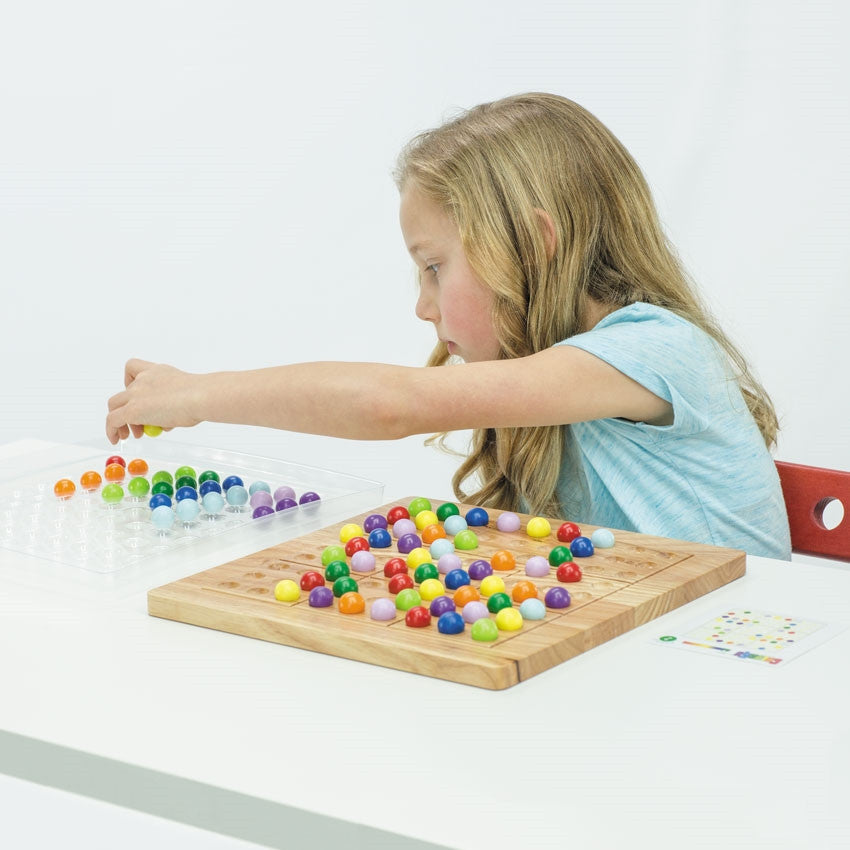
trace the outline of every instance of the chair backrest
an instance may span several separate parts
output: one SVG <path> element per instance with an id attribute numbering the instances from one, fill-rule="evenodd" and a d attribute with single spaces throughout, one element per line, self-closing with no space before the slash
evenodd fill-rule
<path id="1" fill-rule="evenodd" d="M 796 552 L 825 556 L 841 560 L 850 560 L 850 472 L 841 471 L 785 462 L 776 461 L 789 520 L 792 550 Z M 836 499 L 845 507 L 845 516 L 837 526 L 831 529 L 824 524 L 824 509 Z"/>

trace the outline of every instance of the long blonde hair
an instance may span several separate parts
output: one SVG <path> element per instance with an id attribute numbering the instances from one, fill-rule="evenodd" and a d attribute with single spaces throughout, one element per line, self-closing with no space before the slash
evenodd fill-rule
<path id="1" fill-rule="evenodd" d="M 657 305 L 679 314 L 711 335 L 727 353 L 748 406 L 768 446 L 774 443 L 778 426 L 774 406 L 740 354 L 703 305 L 663 231 L 646 180 L 629 152 L 597 118 L 573 101 L 548 93 L 527 93 L 476 106 L 439 127 L 416 136 L 401 152 L 394 176 L 400 189 L 410 182 L 445 209 L 456 224 L 470 266 L 494 294 L 493 320 L 502 359 L 520 357 L 543 350 L 583 330 L 586 296 L 614 310 L 638 301 Z M 568 426 L 536 427 L 474 430 L 470 453 L 452 478 L 456 497 L 482 505 L 559 516 L 563 511 L 556 494 L 561 465 L 568 461 Z M 548 245 L 538 210 L 548 213 L 556 229 L 554 252 Z M 428 366 L 444 365 L 451 357 L 440 342 L 429 357 Z M 480 487 L 472 493 L 464 492 L 462 484 L 476 474 Z M 446 433 L 430 438 L 445 447 Z"/>

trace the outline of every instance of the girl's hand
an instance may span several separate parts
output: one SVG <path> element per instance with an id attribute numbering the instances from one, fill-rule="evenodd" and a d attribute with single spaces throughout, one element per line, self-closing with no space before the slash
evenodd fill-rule
<path id="1" fill-rule="evenodd" d="M 160 425 L 165 431 L 177 427 L 188 427 L 196 425 L 202 420 L 194 411 L 198 406 L 199 395 L 198 388 L 200 376 L 190 374 L 164 364 L 157 364 L 138 359 L 131 359 L 126 363 L 124 381 L 126 389 L 108 399 L 108 414 L 106 420 L 106 434 L 111 444 L 115 444 L 120 439 L 127 439 L 131 432 L 135 438 L 141 437 L 144 425 Z"/>

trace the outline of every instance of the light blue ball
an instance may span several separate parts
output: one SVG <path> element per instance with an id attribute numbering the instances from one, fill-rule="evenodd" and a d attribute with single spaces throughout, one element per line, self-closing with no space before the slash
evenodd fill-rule
<path id="1" fill-rule="evenodd" d="M 442 556 L 453 552 L 455 548 L 453 542 L 445 538 L 437 538 L 430 546 L 430 554 L 435 563 Z"/>
<path id="2" fill-rule="evenodd" d="M 240 506 L 245 505 L 248 501 L 249 497 L 247 489 L 241 485 L 234 484 L 227 489 L 226 494 L 227 503 L 233 506 Z"/>
<path id="3" fill-rule="evenodd" d="M 176 508 L 176 513 L 179 519 L 183 522 L 192 522 L 197 518 L 200 512 L 200 505 L 195 499 L 187 498 L 178 502 Z"/>
<path id="4" fill-rule="evenodd" d="M 446 533 L 453 536 L 469 527 L 465 518 L 458 515 L 453 515 L 446 518 L 443 525 Z"/>
<path id="5" fill-rule="evenodd" d="M 270 486 L 269 484 L 263 481 L 255 481 L 250 484 L 248 491 L 249 495 L 253 495 L 257 491 L 261 490 L 268 493 L 271 493 Z"/>
<path id="6" fill-rule="evenodd" d="M 539 598 L 528 598 L 522 602 L 519 608 L 519 612 L 524 620 L 543 620 L 546 610 L 545 605 Z"/>
<path id="7" fill-rule="evenodd" d="M 225 503 L 224 498 L 221 494 L 215 491 L 210 491 L 203 496 L 202 503 L 205 511 L 210 514 L 218 514 L 223 508 Z"/>
<path id="8" fill-rule="evenodd" d="M 615 539 L 613 534 L 608 528 L 599 528 L 592 533 L 590 538 L 594 548 L 612 548 L 615 544 Z"/>
<path id="9" fill-rule="evenodd" d="M 151 521 L 155 528 L 159 530 L 167 530 L 171 528 L 174 523 L 174 511 L 170 506 L 164 505 L 160 505 L 153 509 L 151 513 Z"/>

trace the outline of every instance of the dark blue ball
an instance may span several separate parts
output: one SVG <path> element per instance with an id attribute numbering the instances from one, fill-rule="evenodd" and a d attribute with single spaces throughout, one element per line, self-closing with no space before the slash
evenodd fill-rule
<path id="1" fill-rule="evenodd" d="M 448 634 L 458 634 L 464 631 L 465 625 L 462 615 L 455 611 L 444 612 L 439 618 L 437 624 L 439 633 Z"/>
<path id="2" fill-rule="evenodd" d="M 221 485 L 226 492 L 230 487 L 235 485 L 244 486 L 244 482 L 238 475 L 232 475 L 225 478 Z"/>
<path id="3" fill-rule="evenodd" d="M 369 534 L 368 541 L 371 548 L 387 548 L 391 546 L 392 542 L 392 535 L 386 530 L 388 529 L 378 527 L 372 530 Z"/>
<path id="4" fill-rule="evenodd" d="M 594 548 L 590 539 L 586 537 L 581 536 L 574 539 L 570 545 L 570 550 L 573 556 L 578 557 L 588 557 L 594 554 Z"/>
<path id="5" fill-rule="evenodd" d="M 468 511 L 465 516 L 468 526 L 486 526 L 489 521 L 489 516 L 486 510 L 476 506 Z"/>
<path id="6" fill-rule="evenodd" d="M 172 506 L 172 500 L 164 493 L 159 493 L 152 496 L 149 502 L 149 507 L 152 511 L 157 507 L 164 505 L 170 507 Z"/>
<path id="7" fill-rule="evenodd" d="M 175 494 L 175 500 L 178 502 L 188 498 L 198 501 L 198 493 L 193 487 L 187 486 L 182 487 L 178 488 Z"/>
<path id="8" fill-rule="evenodd" d="M 212 480 L 206 480 L 200 484 L 199 491 L 201 498 L 210 492 L 222 493 L 222 486 L 216 481 Z"/>
<path id="9" fill-rule="evenodd" d="M 448 572 L 445 577 L 445 586 L 449 589 L 454 590 L 464 585 L 470 585 L 470 576 L 467 571 L 458 568 Z"/>

